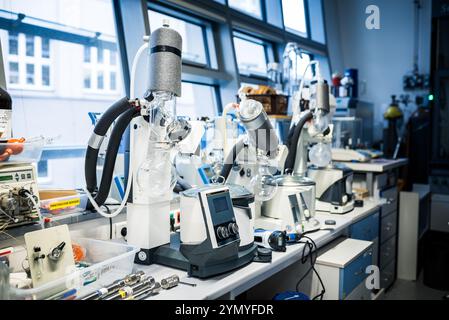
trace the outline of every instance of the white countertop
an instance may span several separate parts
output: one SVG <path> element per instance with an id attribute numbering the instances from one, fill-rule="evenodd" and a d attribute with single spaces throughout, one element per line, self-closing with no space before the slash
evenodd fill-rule
<path id="1" fill-rule="evenodd" d="M 336 162 L 345 165 L 354 171 L 359 172 L 375 172 L 380 173 L 406 165 L 408 163 L 408 159 L 405 158 L 403 159 L 392 160 L 388 159 L 374 159 L 369 162 L 361 163 L 363 162 Z"/>
<path id="2" fill-rule="evenodd" d="M 146 266 L 136 265 L 136 269 L 142 270 L 154 277 L 158 281 L 166 277 L 176 274 L 180 277 L 181 281 L 197 284 L 196 288 L 181 284 L 176 287 L 169 290 L 163 290 L 158 294 L 147 299 L 158 300 L 197 300 L 216 299 L 226 294 L 231 294 L 230 297 L 234 297 L 242 293 L 296 262 L 300 260 L 301 255 L 303 248 L 302 244 L 288 246 L 286 252 L 273 252 L 273 258 L 271 263 L 253 263 L 229 273 L 204 280 L 200 279 L 187 277 L 187 272 L 159 265 L 154 265 Z M 350 213 L 343 215 L 333 215 L 326 213 L 317 213 L 316 217 L 321 223 L 323 227 L 329 227 L 324 225 L 324 221 L 330 219 L 337 221 L 333 231 L 320 231 L 309 235 L 316 243 L 318 247 L 322 247 L 331 241 L 342 235 L 346 228 L 355 222 L 371 214 L 376 211 L 377 207 L 376 203 L 372 199 L 364 202 L 364 207 L 360 208 L 356 208 Z"/>
<path id="3" fill-rule="evenodd" d="M 318 257 L 316 262 L 324 265 L 331 266 L 339 268 L 343 268 L 354 260 L 360 252 L 363 252 L 371 246 L 372 246 L 372 242 L 352 239 L 347 239 L 340 243 L 333 248 L 327 251 Z"/>

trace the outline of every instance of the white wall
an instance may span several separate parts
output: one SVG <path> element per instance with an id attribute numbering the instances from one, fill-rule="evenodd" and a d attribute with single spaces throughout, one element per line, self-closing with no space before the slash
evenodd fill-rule
<path id="1" fill-rule="evenodd" d="M 382 139 L 382 133 L 379 129 L 383 127 L 384 123 L 382 115 L 389 103 L 391 95 L 404 93 L 402 89 L 402 76 L 413 70 L 414 9 L 413 0 L 324 0 L 329 53 L 333 72 L 338 71 L 343 72 L 345 68 L 359 68 L 359 99 L 374 103 L 375 125 L 375 139 Z M 430 60 L 431 0 L 422 0 L 421 20 L 419 69 L 421 73 L 430 73 Z M 367 16 L 365 12 L 367 5 L 377 5 L 380 10 L 381 30 L 369 30 L 364 26 Z"/>

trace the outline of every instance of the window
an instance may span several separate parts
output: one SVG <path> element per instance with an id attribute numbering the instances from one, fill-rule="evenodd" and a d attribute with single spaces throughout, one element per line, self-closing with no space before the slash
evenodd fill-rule
<path id="1" fill-rule="evenodd" d="M 307 36 L 306 16 L 305 15 L 304 0 L 282 0 L 282 8 L 284 23 L 285 28 L 289 31 L 296 32 L 301 34 Z"/>
<path id="2" fill-rule="evenodd" d="M 188 83 L 190 82 L 182 82 L 182 96 L 177 99 L 177 115 L 180 116 L 188 117 L 192 120 L 202 117 L 214 118 L 217 114 L 217 104 L 215 91 L 215 87 L 207 85 Z"/>
<path id="3" fill-rule="evenodd" d="M 321 0 L 308 0 L 309 6 L 309 16 L 314 18 L 310 19 L 311 29 L 311 36 L 312 40 L 316 41 L 323 44 L 325 43 L 325 34 L 323 17 L 322 2 Z"/>
<path id="4" fill-rule="evenodd" d="M 110 75 L 110 87 L 111 91 L 115 91 L 116 89 L 116 74 L 115 72 L 111 72 Z"/>
<path id="5" fill-rule="evenodd" d="M 34 36 L 30 35 L 26 35 L 26 56 L 33 57 L 34 55 Z"/>
<path id="6" fill-rule="evenodd" d="M 109 51 L 110 58 L 109 62 L 110 60 L 110 65 L 115 66 L 117 62 L 117 55 L 115 51 Z"/>
<path id="7" fill-rule="evenodd" d="M 88 90 L 91 93 L 117 92 L 117 79 L 116 77 L 118 69 L 117 62 L 117 51 L 98 47 L 84 47 L 84 69 L 83 88 Z M 91 60 L 92 56 L 96 58 L 96 64 Z"/>
<path id="8" fill-rule="evenodd" d="M 202 65 L 208 65 L 208 58 L 206 52 L 206 39 L 205 39 L 202 26 L 179 19 L 151 10 L 148 11 L 151 31 L 153 31 L 159 28 L 163 25 L 163 20 L 168 19 L 170 22 L 170 27 L 179 32 L 183 39 L 182 56 L 184 62 L 189 62 Z"/>
<path id="9" fill-rule="evenodd" d="M 7 50 L 8 54 L 5 62 L 8 61 L 10 75 L 7 77 L 11 88 L 23 88 L 47 90 L 50 85 L 50 39 L 11 31 L 7 32 L 9 49 Z"/>
<path id="10" fill-rule="evenodd" d="M 90 72 L 86 72 L 84 76 L 84 88 L 86 89 L 90 89 L 91 87 L 91 74 Z"/>
<path id="11" fill-rule="evenodd" d="M 10 62 L 9 65 L 9 83 L 12 84 L 18 84 L 19 82 L 19 64 L 16 62 Z"/>
<path id="12" fill-rule="evenodd" d="M 101 63 L 100 64 L 104 62 L 104 50 L 101 48 L 97 48 L 97 63 Z"/>
<path id="13" fill-rule="evenodd" d="M 16 32 L 10 32 L 9 35 L 9 54 L 12 55 L 18 55 L 18 33 Z"/>
<path id="14" fill-rule="evenodd" d="M 97 88 L 101 90 L 102 89 L 104 89 L 104 75 L 102 71 L 99 71 L 97 75 Z"/>
<path id="15" fill-rule="evenodd" d="M 34 84 L 34 65 L 32 64 L 26 64 L 26 83 L 31 85 Z"/>
<path id="16" fill-rule="evenodd" d="M 46 0 L 44 7 L 40 1 L 15 0 L 13 1 L 0 1 L 0 9 L 9 12 L 2 15 L 3 22 L 0 26 L 0 37 L 9 92 L 14 102 L 14 114 L 13 121 L 14 135 L 29 139 L 43 135 L 47 142 L 42 153 L 41 160 L 37 166 L 39 187 L 43 189 L 73 189 L 85 186 L 84 175 L 84 156 L 87 142 L 94 128 L 88 113 L 102 113 L 114 102 L 123 96 L 123 88 L 121 68 L 118 54 L 112 0 L 69 1 L 62 3 L 58 0 Z M 97 47 L 104 49 L 104 64 L 97 64 Z M 103 74 L 103 90 L 97 90 L 98 74 Z M 22 24 L 17 24 L 19 14 L 24 14 Z M 116 54 L 115 60 L 110 58 L 111 51 Z M 21 27 L 27 25 L 27 30 Z M 119 169 L 116 174 L 122 174 Z"/>
<path id="17" fill-rule="evenodd" d="M 41 41 L 41 54 L 42 58 L 50 58 L 50 40 L 47 38 L 42 38 Z"/>
<path id="18" fill-rule="evenodd" d="M 42 85 L 45 86 L 50 86 L 50 67 L 47 65 L 43 65 L 42 68 Z"/>
<path id="19" fill-rule="evenodd" d="M 91 62 L 91 47 L 89 46 L 84 46 L 84 59 L 83 61 L 88 63 Z"/>
<path id="20" fill-rule="evenodd" d="M 237 62 L 240 74 L 249 76 L 253 75 L 258 76 L 266 76 L 267 72 L 267 62 L 266 49 L 263 41 L 259 40 L 255 38 L 250 38 L 244 35 L 238 33 L 234 33 L 234 44 L 236 55 Z"/>
<path id="21" fill-rule="evenodd" d="M 262 18 L 262 11 L 261 0 L 228 0 L 228 3 L 230 7 L 254 16 L 260 19 Z"/>

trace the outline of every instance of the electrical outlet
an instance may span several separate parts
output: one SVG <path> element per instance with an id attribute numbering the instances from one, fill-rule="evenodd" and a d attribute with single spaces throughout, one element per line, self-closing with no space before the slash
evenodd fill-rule
<path id="1" fill-rule="evenodd" d="M 114 228 L 114 239 L 125 239 L 126 241 L 127 228 L 127 223 L 126 221 L 122 221 L 124 222 L 115 223 Z"/>

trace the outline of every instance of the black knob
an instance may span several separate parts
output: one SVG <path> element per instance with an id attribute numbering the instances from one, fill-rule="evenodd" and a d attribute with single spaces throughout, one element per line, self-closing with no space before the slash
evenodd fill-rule
<path id="1" fill-rule="evenodd" d="M 228 229 L 229 233 L 233 235 L 237 235 L 239 233 L 239 229 L 237 224 L 233 222 L 232 222 L 228 224 Z"/>
<path id="2" fill-rule="evenodd" d="M 125 227 L 123 227 L 120 232 L 120 233 L 122 237 L 126 237 L 127 235 L 127 228 Z"/>
<path id="3" fill-rule="evenodd" d="M 229 236 L 229 232 L 228 231 L 225 227 L 221 226 L 219 228 L 218 226 L 216 233 L 217 231 L 217 235 L 219 239 L 225 239 Z"/>

